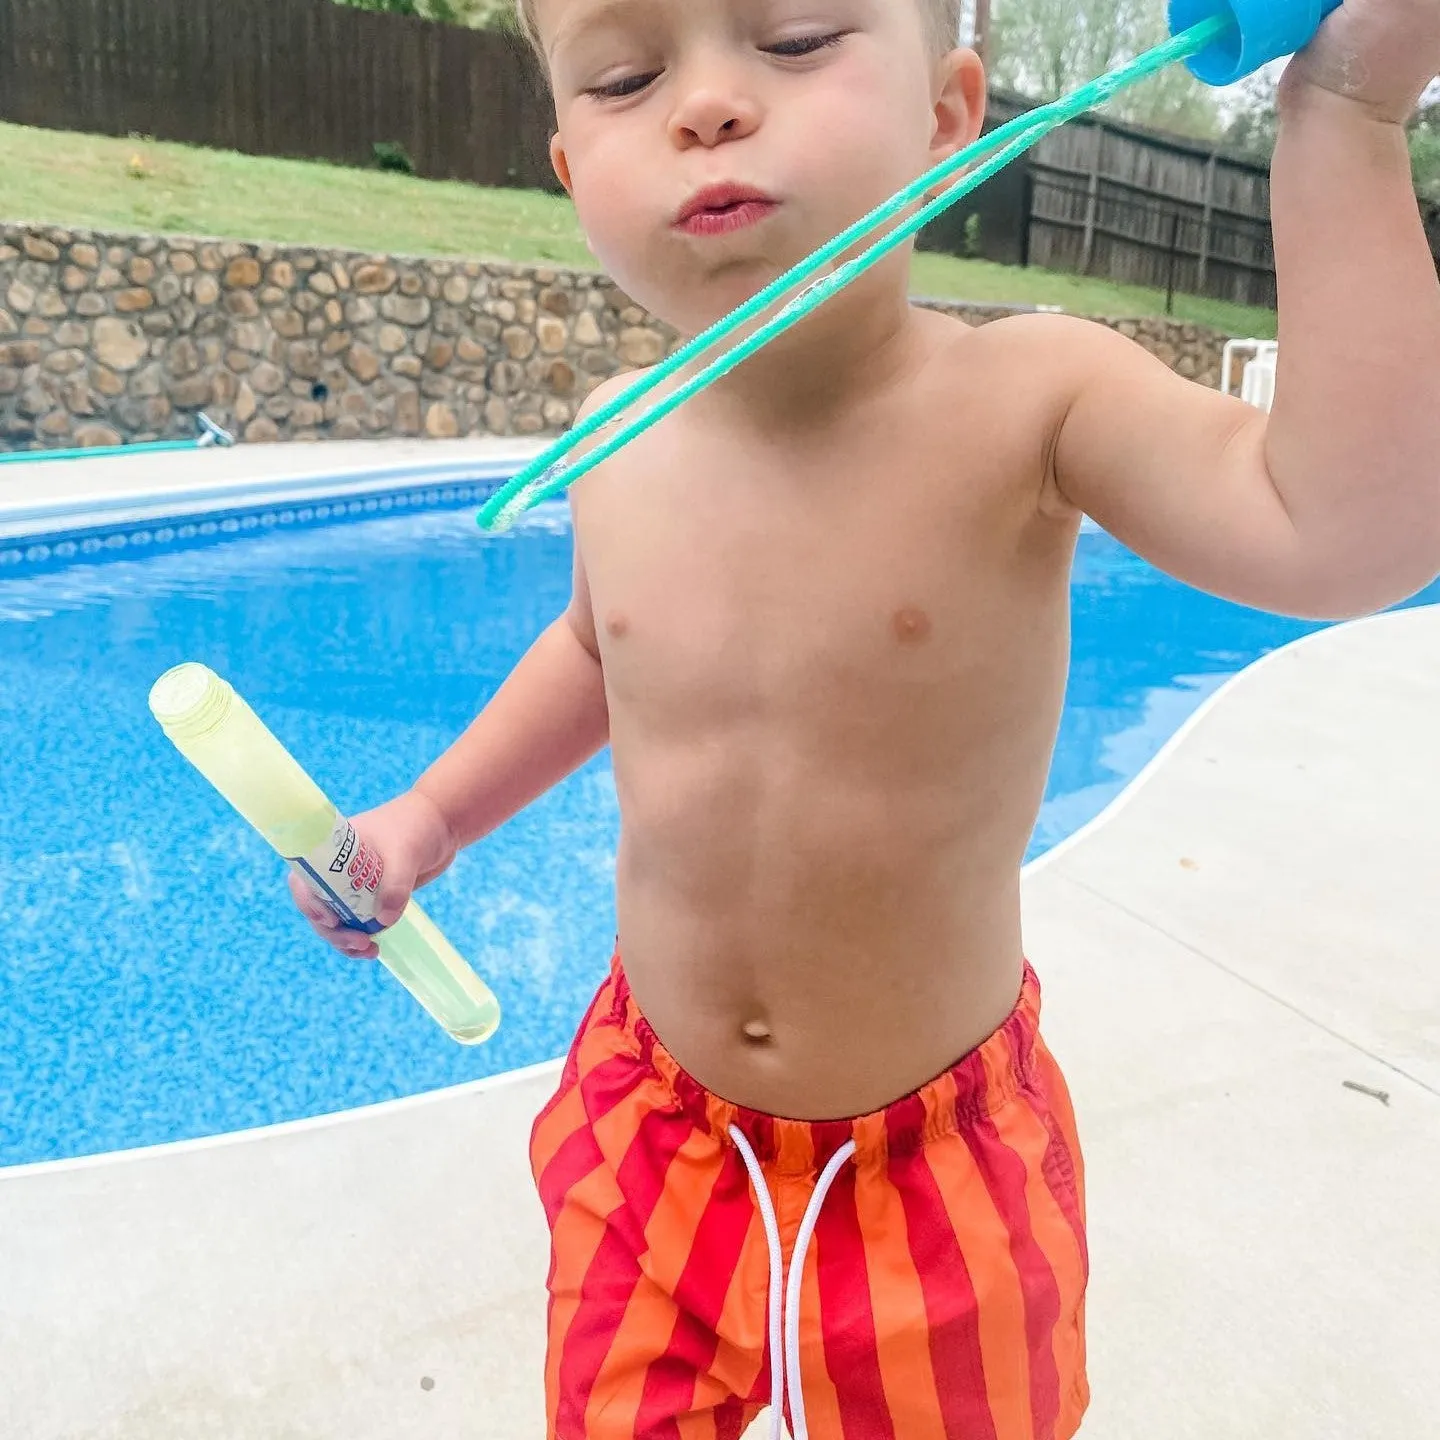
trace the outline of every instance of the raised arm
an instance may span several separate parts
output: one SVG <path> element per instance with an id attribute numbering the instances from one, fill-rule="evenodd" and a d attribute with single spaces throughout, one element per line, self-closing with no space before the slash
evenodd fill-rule
<path id="1" fill-rule="evenodd" d="M 1348 0 L 1290 67 L 1281 90 L 1281 131 L 1273 168 L 1272 203 L 1279 294 L 1280 352 L 1275 403 L 1270 416 L 1181 380 L 1133 345 L 1096 328 L 1056 322 L 1054 342 L 1074 395 L 1055 442 L 1054 479 L 1059 493 L 1151 560 L 1190 583 L 1259 607 L 1324 618 L 1367 613 L 1410 596 L 1440 573 L 1440 290 L 1412 187 L 1402 124 L 1440 63 L 1440 0 Z"/>

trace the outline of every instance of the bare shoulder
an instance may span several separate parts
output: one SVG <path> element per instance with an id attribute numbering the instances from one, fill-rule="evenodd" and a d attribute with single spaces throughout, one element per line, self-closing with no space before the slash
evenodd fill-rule
<path id="1" fill-rule="evenodd" d="M 583 398 L 577 409 L 574 423 L 579 424 L 623 394 L 628 389 L 644 377 L 646 370 L 629 370 L 602 380 Z"/>
<path id="2" fill-rule="evenodd" d="M 1023 312 L 975 325 L 938 310 L 928 317 L 942 366 L 952 376 L 1004 389 L 1051 409 L 1057 402 L 1062 409 L 1088 379 L 1116 367 L 1154 360 L 1143 347 L 1102 322 L 1054 312 Z"/>
<path id="3" fill-rule="evenodd" d="M 1182 379 L 1143 345 L 1105 322 L 1052 312 L 1009 315 L 976 328 L 972 345 L 955 350 L 972 374 L 976 372 L 1028 402 L 1030 418 L 1036 423 L 1062 425 L 1077 404 L 1102 403 L 1113 408 L 1153 403 L 1157 396 L 1194 401 L 1198 387 Z"/>
<path id="4" fill-rule="evenodd" d="M 1012 315 L 986 324 L 981 331 L 994 345 L 1023 357 L 1026 363 L 1056 373 L 1083 374 L 1098 362 L 1113 362 L 1116 357 L 1147 353 L 1137 343 L 1103 322 L 1056 312 L 1034 312 Z"/>

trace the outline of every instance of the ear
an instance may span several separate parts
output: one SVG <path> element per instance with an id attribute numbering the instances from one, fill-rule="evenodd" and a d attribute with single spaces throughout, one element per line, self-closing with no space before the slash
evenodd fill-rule
<path id="1" fill-rule="evenodd" d="M 554 172 L 568 195 L 574 198 L 573 181 L 567 157 L 560 137 L 558 133 L 550 140 L 550 157 Z M 592 256 L 596 253 L 582 224 L 581 231 L 586 248 Z"/>
<path id="2" fill-rule="evenodd" d="M 986 112 L 986 79 L 982 62 L 973 50 L 961 47 L 952 51 L 939 61 L 936 72 L 933 130 L 931 146 L 933 162 L 937 164 L 975 141 L 982 133 Z"/>
<path id="3" fill-rule="evenodd" d="M 567 193 L 573 197 L 573 188 L 569 164 L 560 135 L 557 133 L 551 137 L 549 149 L 552 166 L 558 179 Z"/>

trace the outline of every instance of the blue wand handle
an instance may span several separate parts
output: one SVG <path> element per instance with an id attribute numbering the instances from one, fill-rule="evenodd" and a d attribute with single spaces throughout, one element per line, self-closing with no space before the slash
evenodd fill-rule
<path id="1" fill-rule="evenodd" d="M 1178 34 L 1207 19 L 1220 18 L 1229 21 L 1225 33 L 1185 62 L 1196 78 L 1215 87 L 1233 84 L 1272 61 L 1302 49 L 1313 37 L 1324 20 L 1343 0 L 1170 0 L 1169 21 L 1172 34 Z"/>

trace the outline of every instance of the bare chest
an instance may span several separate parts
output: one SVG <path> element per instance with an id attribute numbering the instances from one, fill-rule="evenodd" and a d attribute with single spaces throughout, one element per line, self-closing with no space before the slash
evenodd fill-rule
<path id="1" fill-rule="evenodd" d="M 879 457 L 805 470 L 694 464 L 679 473 L 609 477 L 609 493 L 577 508 L 577 525 L 612 707 L 639 706 L 658 723 L 702 713 L 713 723 L 804 712 L 821 723 L 890 725 L 940 704 L 1010 664 L 1063 598 L 1064 545 L 997 465 L 975 464 L 968 478 L 933 465 L 903 469 Z"/>

